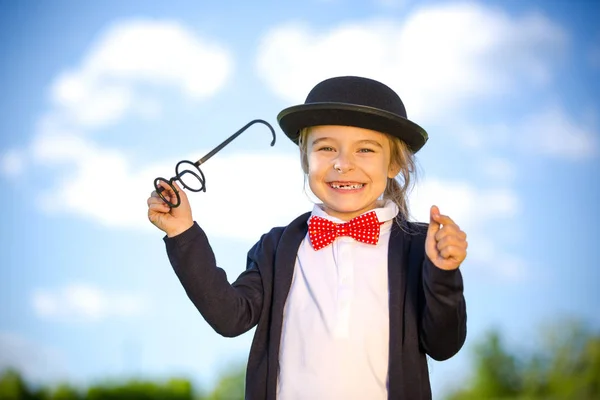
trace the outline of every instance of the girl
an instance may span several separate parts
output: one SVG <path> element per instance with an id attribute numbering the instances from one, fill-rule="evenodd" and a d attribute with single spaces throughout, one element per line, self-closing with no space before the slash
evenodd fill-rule
<path id="1" fill-rule="evenodd" d="M 407 119 L 403 103 L 394 91 L 377 81 L 358 77 L 338 77 L 323 81 L 312 89 L 304 104 L 285 109 L 278 116 L 278 122 L 287 136 L 299 145 L 302 165 L 311 190 L 322 203 L 284 227 L 275 228 L 261 238 L 248 253 L 247 269 L 230 285 L 223 270 L 218 268 L 206 235 L 193 219 L 187 196 L 181 191 L 181 206 L 170 209 L 154 191 L 148 201 L 148 215 L 151 222 L 166 233 L 165 241 L 168 257 L 187 294 L 209 324 L 223 336 L 237 336 L 256 326 L 246 373 L 246 399 L 431 399 L 426 354 L 437 360 L 449 359 L 460 350 L 466 338 L 466 313 L 461 273 L 458 268 L 466 256 L 466 234 L 447 216 L 441 215 L 437 207 L 431 206 L 429 225 L 409 222 L 406 195 L 414 168 L 414 155 L 427 141 L 427 134 L 421 127 Z M 164 184 L 174 202 L 176 195 Z"/>

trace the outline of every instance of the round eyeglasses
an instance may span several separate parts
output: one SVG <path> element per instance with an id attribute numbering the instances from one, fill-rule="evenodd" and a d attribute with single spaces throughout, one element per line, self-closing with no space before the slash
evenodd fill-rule
<path id="1" fill-rule="evenodd" d="M 178 162 L 175 169 L 176 175 L 168 180 L 164 178 L 159 177 L 154 180 L 154 186 L 156 191 L 163 201 L 171 207 L 175 208 L 179 206 L 181 202 L 180 195 L 178 191 L 172 183 L 177 180 L 184 188 L 194 192 L 206 191 L 205 177 L 199 166 L 205 162 L 251 126 L 257 123 L 265 124 L 272 133 L 272 141 L 270 146 L 274 146 L 276 139 L 275 131 L 269 123 L 260 119 L 255 119 L 248 123 L 199 160 L 195 162 L 184 160 Z M 160 182 L 166 183 L 176 195 L 176 202 L 174 203 L 163 193 L 165 189 Z"/>

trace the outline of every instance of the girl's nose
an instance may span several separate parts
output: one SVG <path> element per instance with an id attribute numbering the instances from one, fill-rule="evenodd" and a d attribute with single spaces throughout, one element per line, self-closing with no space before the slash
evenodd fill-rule
<path id="1" fill-rule="evenodd" d="M 338 173 L 343 174 L 352 170 L 354 167 L 351 157 L 341 154 L 340 155 L 335 161 L 333 165 L 333 167 Z"/>

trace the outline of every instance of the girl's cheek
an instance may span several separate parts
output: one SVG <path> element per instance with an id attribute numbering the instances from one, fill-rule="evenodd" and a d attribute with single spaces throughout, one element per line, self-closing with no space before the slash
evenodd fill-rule
<path id="1" fill-rule="evenodd" d="M 319 155 L 312 155 L 308 160 L 309 171 L 314 171 L 319 169 L 326 160 L 322 157 L 317 156 Z"/>

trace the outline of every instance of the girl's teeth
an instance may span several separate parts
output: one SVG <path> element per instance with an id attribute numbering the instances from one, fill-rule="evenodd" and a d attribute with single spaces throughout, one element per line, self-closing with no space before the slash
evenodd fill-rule
<path id="1" fill-rule="evenodd" d="M 363 184 L 357 184 L 347 185 L 331 184 L 332 187 L 336 189 L 351 190 L 355 189 L 359 189 L 363 187 L 365 185 Z"/>

